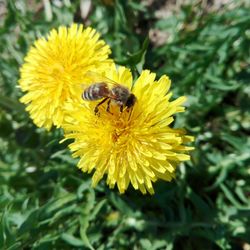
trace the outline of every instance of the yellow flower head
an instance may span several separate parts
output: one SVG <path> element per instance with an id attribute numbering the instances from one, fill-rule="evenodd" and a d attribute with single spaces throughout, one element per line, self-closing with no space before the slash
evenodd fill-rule
<path id="1" fill-rule="evenodd" d="M 19 83 L 22 90 L 27 93 L 19 100 L 28 105 L 26 109 L 29 113 L 35 124 L 39 127 L 43 127 L 50 129 L 52 125 L 61 126 L 64 118 L 64 107 L 66 102 L 76 101 L 79 102 L 80 83 L 85 81 L 85 73 L 90 70 L 94 71 L 104 67 L 108 66 L 111 60 L 107 59 L 111 51 L 109 47 L 103 40 L 99 40 L 100 35 L 93 29 L 89 27 L 84 30 L 82 25 L 73 24 L 69 28 L 62 26 L 57 30 L 53 29 L 49 34 L 47 38 L 43 37 L 35 41 L 34 45 L 30 50 L 25 58 L 25 62 L 21 68 L 21 76 Z"/>
<path id="2" fill-rule="evenodd" d="M 74 139 L 70 146 L 74 157 L 81 157 L 78 166 L 83 172 L 90 172 L 95 169 L 92 181 L 94 187 L 106 173 L 107 177 L 107 183 L 111 189 L 117 184 L 120 193 L 124 193 L 128 187 L 130 182 L 135 189 L 139 189 L 144 194 L 148 192 L 153 195 L 154 191 L 152 183 L 158 179 L 162 179 L 169 182 L 175 175 L 176 166 L 182 161 L 186 161 L 190 158 L 185 152 L 193 148 L 183 145 L 193 139 L 191 136 L 186 136 L 184 130 L 170 128 L 169 126 L 173 121 L 173 114 L 184 111 L 184 107 L 180 107 L 187 98 L 181 97 L 173 101 L 169 101 L 172 93 L 167 93 L 170 87 L 170 81 L 168 77 L 164 75 L 157 82 L 155 79 L 156 75 L 146 70 L 144 70 L 133 86 L 131 72 L 127 69 L 121 66 L 118 70 L 114 67 L 106 73 L 106 77 L 121 84 L 130 89 L 137 99 L 135 105 L 129 109 L 125 109 L 121 112 L 119 106 L 113 101 L 111 103 L 109 113 L 107 110 L 108 103 L 99 106 L 99 111 L 96 115 L 94 110 L 99 101 L 83 101 L 80 104 L 68 107 L 69 113 L 63 125 L 66 139 Z"/>

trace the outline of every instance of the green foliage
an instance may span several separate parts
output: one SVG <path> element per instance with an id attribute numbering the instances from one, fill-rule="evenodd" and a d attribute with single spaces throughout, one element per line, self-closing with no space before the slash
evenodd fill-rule
<path id="1" fill-rule="evenodd" d="M 0 164 L 0 249 L 136 249 L 179 249 L 241 249 L 249 243 L 250 227 L 250 141 L 249 137 L 250 125 L 250 84 L 250 6 L 237 1 L 233 7 L 225 6 L 217 11 L 210 11 L 195 2 L 191 5 L 182 6 L 177 12 L 163 19 L 155 19 L 155 6 L 147 7 L 137 1 L 109 1 L 112 5 L 105 5 L 103 1 L 93 1 L 93 8 L 85 21 L 100 31 L 113 50 L 113 57 L 117 62 L 132 68 L 135 75 L 144 67 L 156 71 L 159 77 L 163 73 L 169 75 L 173 82 L 172 89 L 176 96 L 183 94 L 188 96 L 188 112 L 177 117 L 176 126 L 185 126 L 190 133 L 196 136 L 196 149 L 192 154 L 192 161 L 179 167 L 176 180 L 172 183 L 158 182 L 155 186 L 155 196 L 143 196 L 131 189 L 124 195 L 119 195 L 117 190 L 109 190 L 104 181 L 95 189 L 91 188 L 90 175 L 82 174 L 76 167 L 77 160 L 72 159 L 65 143 L 58 144 L 63 135 L 57 130 L 48 133 L 42 129 L 35 128 L 18 99 L 22 95 L 16 86 L 19 76 L 19 68 L 29 47 L 38 36 L 45 35 L 51 28 L 74 22 L 83 22 L 80 15 L 80 1 L 36 1 L 14 0 L 3 3 L 4 14 L 0 22 Z M 167 41 L 158 46 L 147 38 L 149 29 L 155 29 L 168 35 Z"/>

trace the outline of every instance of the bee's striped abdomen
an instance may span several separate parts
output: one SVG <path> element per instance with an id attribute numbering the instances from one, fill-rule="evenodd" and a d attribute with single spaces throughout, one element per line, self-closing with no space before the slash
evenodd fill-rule
<path id="1" fill-rule="evenodd" d="M 82 98 L 85 100 L 92 101 L 101 99 L 109 96 L 109 91 L 108 87 L 106 83 L 95 83 L 91 85 L 91 86 L 84 90 L 83 95 L 82 93 Z"/>

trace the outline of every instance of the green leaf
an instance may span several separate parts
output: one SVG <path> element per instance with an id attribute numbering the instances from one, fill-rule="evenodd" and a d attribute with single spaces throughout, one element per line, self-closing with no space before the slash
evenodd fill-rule
<path id="1" fill-rule="evenodd" d="M 146 54 L 149 43 L 149 37 L 146 37 L 142 45 L 142 48 L 140 50 L 133 54 L 129 54 L 127 58 L 123 60 L 117 61 L 116 62 L 117 64 L 124 65 L 130 65 L 132 67 L 138 67 L 138 71 L 141 72 L 141 70 L 144 64 L 145 60 L 145 54 Z"/>
<path id="2" fill-rule="evenodd" d="M 21 235 L 27 232 L 32 230 L 32 229 L 36 228 L 36 227 L 38 223 L 40 213 L 40 209 L 35 209 L 35 210 L 31 212 L 27 218 L 21 225 L 18 231 L 18 235 Z"/>
<path id="3" fill-rule="evenodd" d="M 134 212 L 132 208 L 119 196 L 114 194 L 115 193 L 110 193 L 110 200 L 115 207 L 124 215 L 133 216 L 134 214 Z"/>
<path id="4" fill-rule="evenodd" d="M 228 134 L 223 134 L 222 137 L 222 139 L 232 145 L 235 149 L 239 151 L 244 151 L 241 149 L 243 149 L 242 145 L 245 145 L 247 141 L 246 138 L 242 138 L 236 137 L 232 135 Z"/>
<path id="5" fill-rule="evenodd" d="M 0 106 L 1 106 L 6 109 L 17 112 L 23 113 L 25 112 L 24 105 L 9 97 L 4 96 L 0 94 Z"/>
<path id="6" fill-rule="evenodd" d="M 65 194 L 64 196 L 57 199 L 54 199 L 46 204 L 41 210 L 41 214 L 40 215 L 45 218 L 49 217 L 58 210 L 64 207 L 67 204 L 76 201 L 76 196 L 73 194 Z"/>
<path id="7" fill-rule="evenodd" d="M 82 247 L 86 246 L 81 239 L 76 237 L 72 235 L 67 233 L 63 233 L 61 236 L 61 239 L 65 241 L 67 243 L 72 246 L 78 247 Z"/>
<path id="8" fill-rule="evenodd" d="M 91 214 L 90 219 L 90 220 L 94 220 L 97 216 L 98 214 L 105 205 L 107 205 L 107 201 L 108 200 L 104 199 L 102 200 L 96 204 Z"/>
<path id="9" fill-rule="evenodd" d="M 4 230 L 5 232 L 4 227 L 4 223 L 5 217 L 4 219 L 5 213 L 2 213 L 0 223 L 0 248 L 1 248 L 3 249 L 5 245 L 5 235 Z"/>
<path id="10" fill-rule="evenodd" d="M 84 215 L 86 216 L 82 216 L 78 219 L 80 219 L 81 228 L 80 226 L 80 234 L 81 238 L 84 243 L 85 246 L 92 250 L 94 250 L 93 246 L 91 244 L 87 235 L 87 230 L 89 226 L 89 219 L 90 221 L 89 215 Z"/>
<path id="11" fill-rule="evenodd" d="M 201 214 L 206 214 L 206 216 L 208 220 L 210 215 L 212 217 L 211 209 L 205 201 L 198 195 L 189 187 L 188 187 L 187 191 L 187 195 L 188 197 L 196 208 L 197 208 L 197 212 Z"/>
<path id="12" fill-rule="evenodd" d="M 248 204 L 245 206 L 241 205 L 240 202 L 237 201 L 234 196 L 232 192 L 228 189 L 226 185 L 222 184 L 220 184 L 220 187 L 227 198 L 236 208 L 241 209 L 250 209 L 250 204 Z"/>

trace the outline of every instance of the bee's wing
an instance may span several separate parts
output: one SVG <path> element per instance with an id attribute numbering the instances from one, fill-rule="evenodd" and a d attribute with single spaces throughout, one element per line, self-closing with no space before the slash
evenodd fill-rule
<path id="1" fill-rule="evenodd" d="M 93 84 L 103 82 L 107 82 L 107 81 L 106 77 L 101 75 L 101 74 L 90 71 L 89 71 L 85 74 L 85 78 L 86 78 L 84 83 L 81 83 L 81 87 L 83 91 L 88 88 Z M 109 79 L 108 79 L 110 83 L 113 80 Z M 113 84 L 115 84 L 114 82 Z"/>
<path id="2" fill-rule="evenodd" d="M 107 84 L 108 84 L 109 87 L 112 87 L 116 85 L 120 85 L 119 83 L 101 74 L 95 72 L 89 71 L 86 73 L 86 77 L 89 78 L 87 79 L 93 83 L 98 83 L 103 82 Z"/>
<path id="3" fill-rule="evenodd" d="M 89 86 L 90 88 L 90 84 L 85 83 L 81 83 L 81 86 L 80 84 L 82 91 L 83 91 L 87 89 Z"/>

